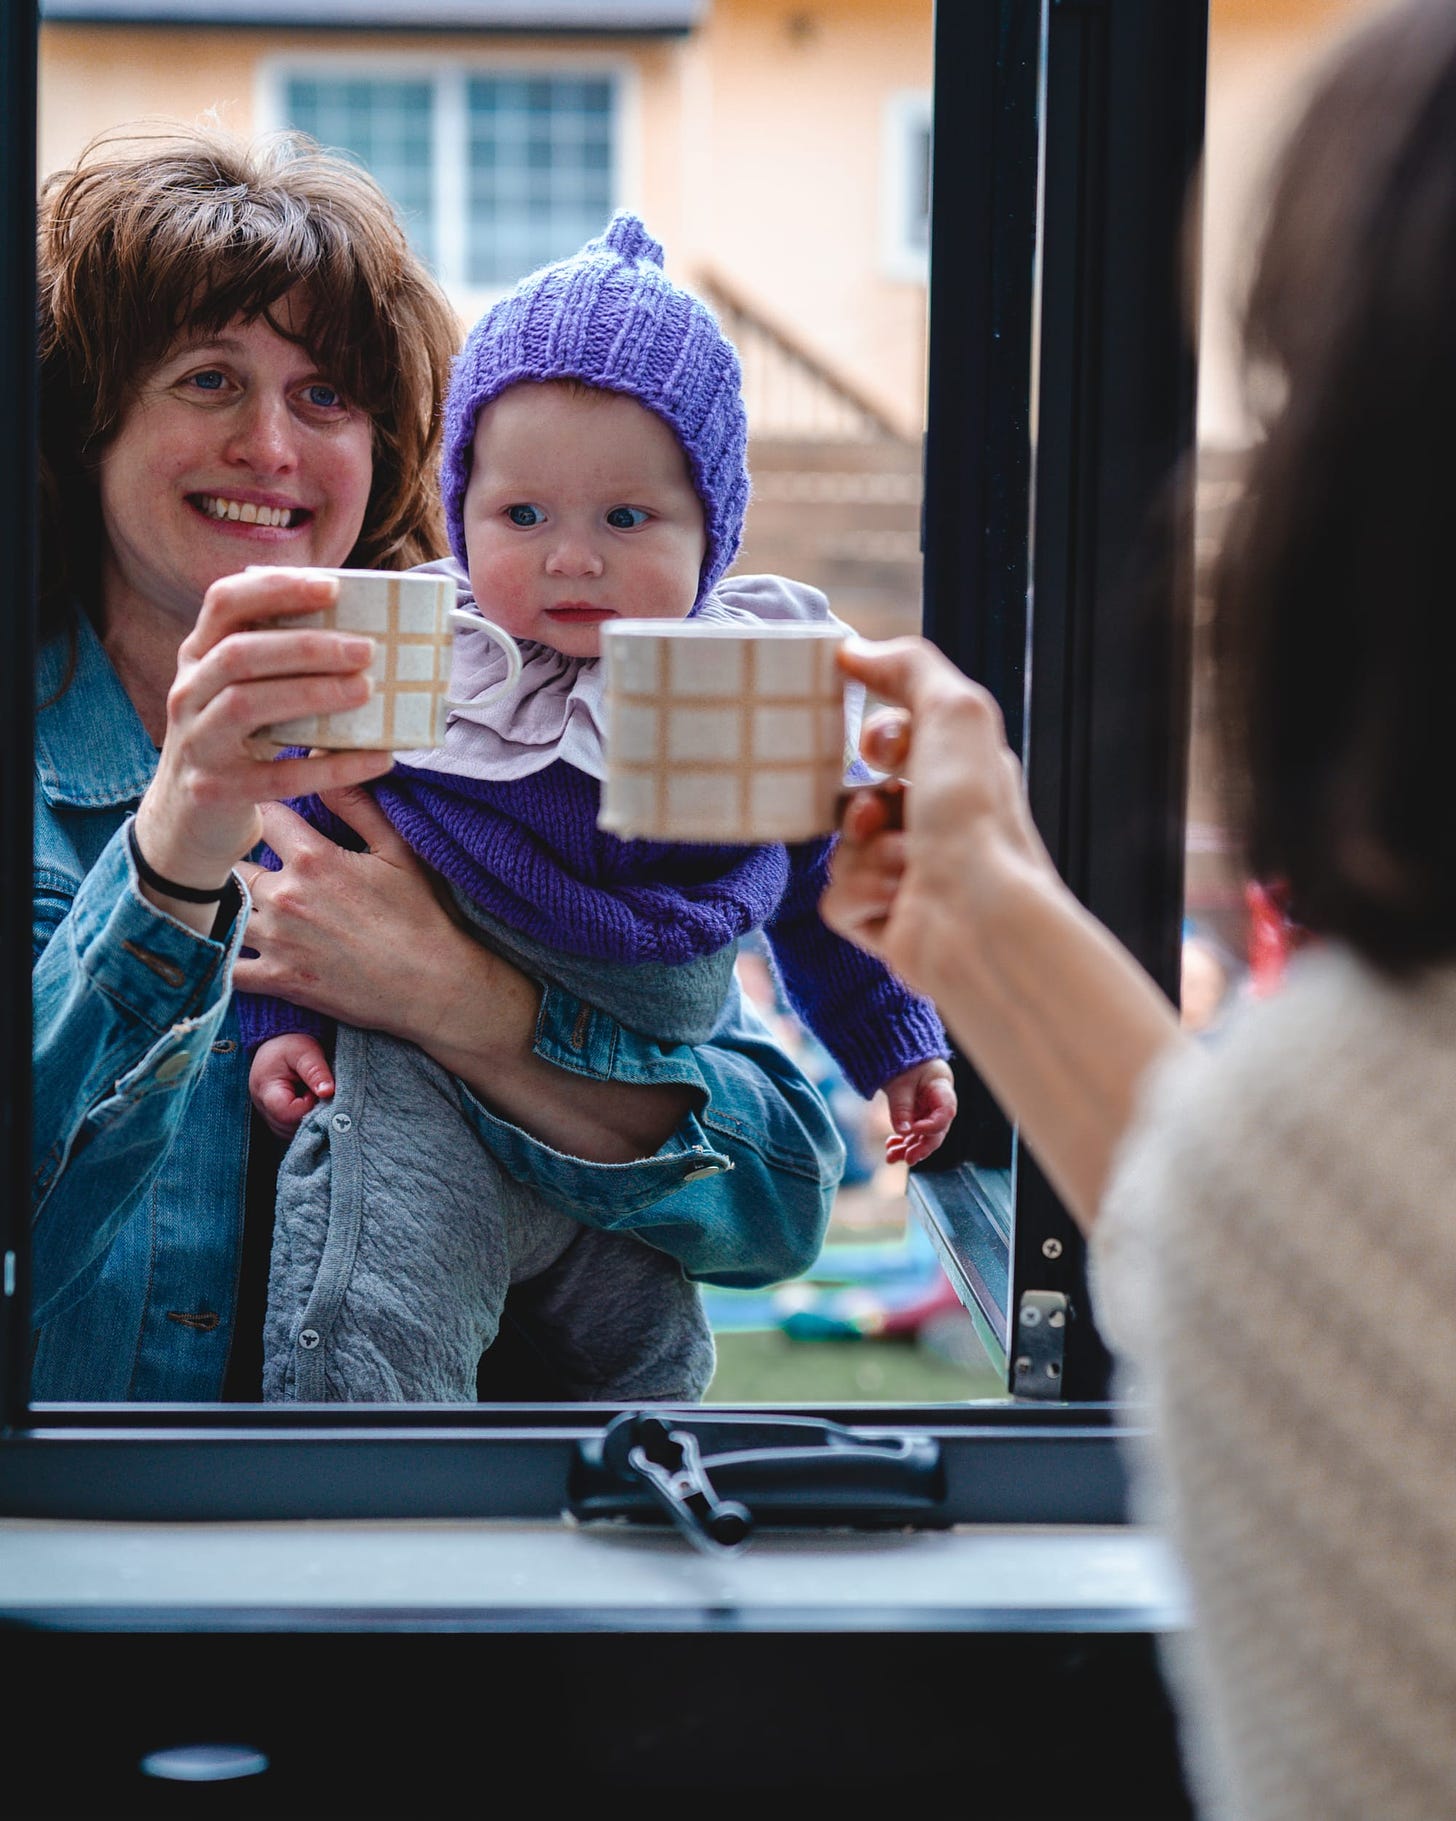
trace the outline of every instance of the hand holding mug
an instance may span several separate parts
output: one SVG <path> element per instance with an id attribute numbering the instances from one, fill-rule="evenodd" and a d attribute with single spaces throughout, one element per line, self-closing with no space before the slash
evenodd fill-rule
<path id="1" fill-rule="evenodd" d="M 280 746 L 389 752 L 431 749 L 443 744 L 448 708 L 470 705 L 448 696 L 454 625 L 485 631 L 500 645 L 507 662 L 507 675 L 477 702 L 514 685 L 521 673 L 520 651 L 511 636 L 481 615 L 455 607 L 455 584 L 449 576 L 435 573 L 346 570 L 298 571 L 335 578 L 336 597 L 303 623 L 371 640 L 370 695 L 363 701 L 274 723 L 263 732 Z"/>
<path id="2" fill-rule="evenodd" d="M 854 792 L 845 808 L 821 914 L 832 929 L 882 959 L 915 989 L 936 998 L 972 943 L 995 929 L 1009 897 L 1007 883 L 1041 879 L 1056 887 L 1056 875 L 1030 816 L 1018 761 L 1006 744 L 1000 711 L 988 692 L 960 672 L 924 639 L 904 638 L 880 643 L 852 640 L 839 655 L 842 667 L 888 705 L 867 722 L 861 743 L 868 764 L 903 775 L 903 795 L 878 785 Z"/>
<path id="3" fill-rule="evenodd" d="M 236 861 L 256 844 L 260 834 L 258 804 L 271 798 L 357 784 L 388 770 L 387 754 L 349 751 L 275 764 L 274 753 L 258 740 L 259 729 L 284 718 L 343 711 L 368 700 L 371 647 L 364 639 L 322 628 L 316 616 L 331 600 L 337 583 L 316 571 L 261 568 L 219 579 L 206 592 L 195 624 L 179 646 L 176 675 L 167 696 L 165 724 L 157 770 L 137 812 L 136 838 L 152 869 L 168 879 L 199 890 L 221 884 Z"/>

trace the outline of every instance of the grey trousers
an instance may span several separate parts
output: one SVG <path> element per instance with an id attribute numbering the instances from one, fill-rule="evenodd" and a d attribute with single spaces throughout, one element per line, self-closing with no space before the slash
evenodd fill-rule
<path id="1" fill-rule="evenodd" d="M 514 1287 L 513 1318 L 565 1401 L 698 1401 L 714 1370 L 713 1339 L 698 1290 L 675 1260 L 634 1236 L 587 1228 L 559 1210 L 539 1189 L 509 1176 L 486 1148 L 462 1107 L 458 1083 L 416 1048 L 379 1033 L 340 1026 L 334 1060 L 335 1096 L 307 1116 L 285 1155 L 279 1177 L 264 1342 L 264 1397 L 269 1401 L 474 1402 L 479 1360 L 496 1338 L 507 1293 Z"/>

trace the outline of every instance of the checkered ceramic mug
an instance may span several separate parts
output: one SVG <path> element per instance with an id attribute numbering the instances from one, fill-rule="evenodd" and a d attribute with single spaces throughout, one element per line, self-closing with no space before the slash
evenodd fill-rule
<path id="1" fill-rule="evenodd" d="M 337 601 L 325 609 L 279 622 L 291 628 L 322 628 L 369 635 L 376 647 L 369 673 L 375 686 L 369 700 L 356 708 L 293 719 L 262 730 L 263 736 L 285 746 L 406 751 L 438 747 L 444 742 L 447 708 L 465 705 L 448 696 L 454 624 L 461 624 L 487 632 L 500 643 L 508 662 L 507 677 L 489 693 L 510 687 L 521 676 L 520 652 L 510 635 L 480 615 L 455 607 L 455 582 L 447 575 L 407 572 L 323 569 L 314 572 L 335 576 L 340 583 Z"/>
<path id="2" fill-rule="evenodd" d="M 605 768 L 599 826 L 621 837 L 716 843 L 799 841 L 832 832 L 837 823 L 846 765 L 845 681 L 834 657 L 847 631 L 839 624 L 784 622 L 732 624 L 694 620 L 620 620 L 601 627 L 606 713 Z"/>

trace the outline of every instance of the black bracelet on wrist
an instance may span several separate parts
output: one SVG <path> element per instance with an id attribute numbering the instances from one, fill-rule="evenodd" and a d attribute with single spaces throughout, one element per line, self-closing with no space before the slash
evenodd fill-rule
<path id="1" fill-rule="evenodd" d="M 219 943 L 223 942 L 243 902 L 242 890 L 235 875 L 230 874 L 213 923 L 209 932 L 210 939 Z"/>
<path id="2" fill-rule="evenodd" d="M 135 833 L 134 819 L 126 825 L 130 853 L 140 878 L 154 889 L 181 902 L 197 904 L 217 903 L 228 897 L 234 888 L 234 881 L 231 874 L 218 888 L 197 888 L 176 883 L 157 873 L 148 863 L 142 854 Z"/>

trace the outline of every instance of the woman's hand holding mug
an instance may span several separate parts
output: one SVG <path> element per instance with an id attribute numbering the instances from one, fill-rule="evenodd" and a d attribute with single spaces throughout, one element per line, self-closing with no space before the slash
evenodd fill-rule
<path id="1" fill-rule="evenodd" d="M 369 698 L 373 645 L 367 638 L 325 630 L 291 628 L 289 618 L 317 612 L 336 596 L 338 581 L 319 573 L 264 568 L 222 578 L 208 589 L 195 624 L 179 647 L 176 675 L 167 697 L 166 727 L 156 774 L 137 811 L 136 839 L 152 870 L 170 880 L 199 890 L 218 885 L 261 838 L 260 802 L 357 784 L 389 770 L 389 753 L 344 750 L 277 762 L 275 745 L 259 737 L 260 729 L 291 717 L 355 707 Z"/>
<path id="2" fill-rule="evenodd" d="M 866 720 L 860 747 L 870 767 L 905 778 L 902 802 L 893 788 L 870 786 L 849 794 L 821 913 L 833 929 L 881 958 L 915 990 L 937 998 L 960 969 L 968 945 L 987 927 L 1005 885 L 1040 875 L 1056 888 L 1056 875 L 1030 817 L 1018 762 L 1006 744 L 1002 717 L 994 699 L 923 639 L 903 638 L 872 645 L 854 638 L 838 654 L 843 669 L 887 705 Z"/>

